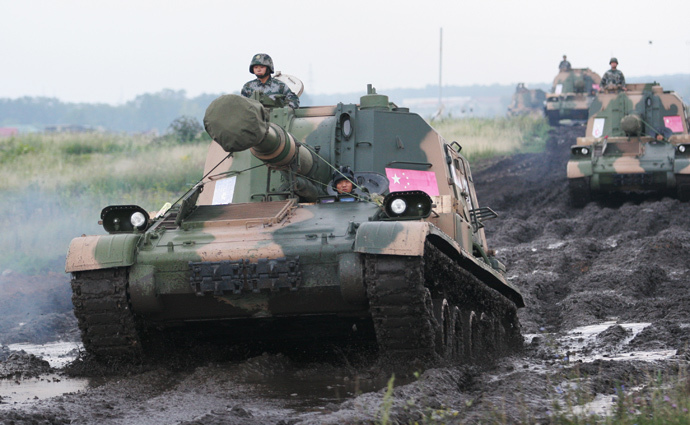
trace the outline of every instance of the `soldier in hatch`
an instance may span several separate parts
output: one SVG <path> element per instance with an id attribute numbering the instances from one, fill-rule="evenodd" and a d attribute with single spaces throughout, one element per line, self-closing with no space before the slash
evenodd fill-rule
<path id="1" fill-rule="evenodd" d="M 568 71 L 571 69 L 571 65 L 569 61 L 567 60 L 567 56 L 565 55 L 563 55 L 563 59 L 559 64 L 559 71 Z"/>
<path id="2" fill-rule="evenodd" d="M 333 174 L 333 187 L 337 193 L 341 194 L 346 193 L 352 193 L 353 189 L 353 182 L 355 177 L 353 172 L 350 167 L 343 166 L 336 170 Z"/>
<path id="3" fill-rule="evenodd" d="M 241 90 L 241 95 L 245 97 L 251 97 L 253 92 L 258 91 L 275 100 L 276 95 L 284 95 L 288 105 L 294 109 L 299 107 L 299 97 L 283 82 L 271 77 L 274 72 L 274 68 L 272 59 L 268 54 L 260 53 L 253 56 L 252 60 L 249 66 L 250 73 L 254 74 L 257 78 L 246 83 Z"/>
<path id="4" fill-rule="evenodd" d="M 605 72 L 600 83 L 601 91 L 609 85 L 613 85 L 620 86 L 621 90 L 627 91 L 624 74 L 619 70 L 617 68 L 618 62 L 617 58 L 614 57 L 610 59 L 610 63 L 611 69 Z"/>

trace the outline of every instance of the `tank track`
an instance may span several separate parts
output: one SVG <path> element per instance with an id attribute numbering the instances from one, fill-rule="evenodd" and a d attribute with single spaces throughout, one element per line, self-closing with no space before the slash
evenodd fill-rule
<path id="1" fill-rule="evenodd" d="M 71 283 L 73 296 L 74 312 L 77 318 L 84 346 L 87 352 L 99 358 L 117 359 L 132 358 L 139 358 L 142 354 L 141 343 L 135 319 L 131 309 L 127 293 L 128 270 L 124 268 L 112 268 L 100 270 L 86 271 L 73 273 Z"/>
<path id="2" fill-rule="evenodd" d="M 517 316 L 517 309 L 514 304 L 464 269 L 433 245 L 427 241 L 424 257 L 377 255 L 365 255 L 365 278 L 368 296 L 379 348 L 380 356 L 390 362 L 407 364 L 413 366 L 420 362 L 473 363 L 482 363 L 521 349 L 523 341 Z"/>
<path id="3" fill-rule="evenodd" d="M 676 174 L 676 195 L 678 199 L 682 202 L 686 202 L 690 201 L 690 175 Z"/>
<path id="4" fill-rule="evenodd" d="M 572 178 L 568 179 L 570 201 L 572 207 L 581 208 L 587 205 L 592 199 L 589 177 L 582 177 L 578 178 Z"/>

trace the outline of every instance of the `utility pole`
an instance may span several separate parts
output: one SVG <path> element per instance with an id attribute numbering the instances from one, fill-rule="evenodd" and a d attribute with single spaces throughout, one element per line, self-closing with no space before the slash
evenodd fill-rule
<path id="1" fill-rule="evenodd" d="M 441 26 L 440 30 L 439 59 L 439 110 L 443 109 L 442 108 L 442 63 L 443 47 L 442 49 L 443 31 Z"/>
<path id="2" fill-rule="evenodd" d="M 442 99 L 442 56 L 443 50 L 442 45 L 443 31 L 441 26 L 440 31 L 440 43 L 439 50 L 440 48 L 439 57 L 439 92 L 438 109 L 436 113 L 431 117 L 431 121 L 442 117 L 443 113 L 443 108 L 444 110 Z"/>

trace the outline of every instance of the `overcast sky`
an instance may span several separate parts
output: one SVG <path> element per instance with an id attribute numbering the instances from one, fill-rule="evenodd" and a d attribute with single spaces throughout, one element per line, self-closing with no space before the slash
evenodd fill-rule
<path id="1" fill-rule="evenodd" d="M 358 0 L 278 1 L 164 0 L 0 0 L 0 98 L 31 96 L 55 97 L 63 101 L 122 104 L 141 94 L 158 92 L 163 89 L 185 90 L 189 98 L 204 93 L 232 93 L 252 78 L 248 69 L 253 53 L 264 52 L 272 56 L 277 70 L 299 77 L 305 83 L 305 93 L 326 94 L 366 91 L 366 85 L 371 82 L 380 94 L 391 88 L 419 88 L 439 83 L 440 30 L 442 29 L 442 85 L 551 83 L 562 55 L 566 53 L 573 67 L 588 67 L 602 75 L 608 68 L 609 57 L 616 56 L 627 80 L 640 75 L 690 73 L 690 0 L 622 1 L 600 0 L 437 0 L 366 1 Z"/>

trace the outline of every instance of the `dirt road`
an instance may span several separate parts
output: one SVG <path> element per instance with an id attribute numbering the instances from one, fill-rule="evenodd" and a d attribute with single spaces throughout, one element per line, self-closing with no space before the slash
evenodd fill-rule
<path id="1" fill-rule="evenodd" d="M 659 372 L 672 377 L 690 358 L 686 347 L 690 339 L 690 279 L 686 254 L 690 248 L 689 204 L 662 197 L 612 197 L 577 210 L 569 207 L 565 169 L 569 148 L 582 127 L 562 127 L 552 132 L 544 154 L 524 154 L 472 164 L 481 205 L 493 208 L 500 218 L 486 223 L 487 237 L 507 266 L 509 280 L 523 292 L 527 306 L 519 312 L 525 338 L 525 350 L 522 355 L 506 358 L 489 368 L 449 367 L 427 370 L 418 377 L 394 382 L 394 389 L 386 396 L 388 377 L 370 366 L 292 360 L 282 355 L 265 355 L 238 361 L 209 362 L 193 366 L 129 368 L 125 374 L 98 377 L 99 370 L 92 370 L 90 382 L 79 391 L 15 405 L 11 392 L 0 400 L 0 423 L 79 424 L 341 424 L 375 423 L 385 416 L 395 423 L 423 422 L 431 423 L 544 422 L 554 411 L 555 400 L 565 407 L 575 392 L 588 402 L 584 411 L 605 412 L 620 384 L 634 385 Z M 75 338 L 74 323 L 64 304 L 65 294 L 60 282 L 53 290 L 59 311 L 43 311 L 55 317 L 34 318 L 23 326 L 41 335 L 39 343 L 50 339 L 38 329 L 47 329 L 64 338 Z M 5 344 L 16 342 L 17 318 L 0 322 Z M 4 365 L 11 365 L 9 353 L 5 348 Z M 13 294 L 13 302 L 4 304 L 17 306 L 20 296 Z"/>

